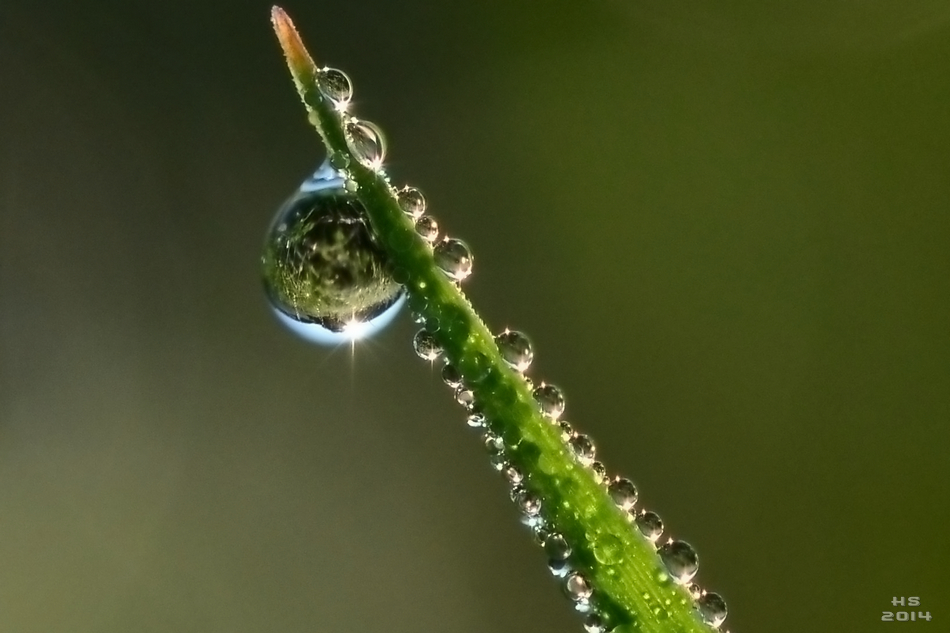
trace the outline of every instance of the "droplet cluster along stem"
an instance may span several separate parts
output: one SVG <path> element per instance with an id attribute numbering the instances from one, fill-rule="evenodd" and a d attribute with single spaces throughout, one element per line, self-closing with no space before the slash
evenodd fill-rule
<path id="1" fill-rule="evenodd" d="M 357 183 L 357 194 L 407 290 L 409 308 L 422 316 L 445 357 L 457 370 L 490 422 L 491 430 L 503 439 L 508 459 L 523 472 L 531 491 L 543 498 L 543 515 L 565 538 L 574 552 L 572 563 L 591 584 L 597 611 L 615 626 L 646 633 L 709 633 L 710 629 L 697 619 L 689 593 L 666 576 L 653 545 L 632 528 L 627 514 L 618 508 L 604 486 L 577 460 L 562 438 L 560 429 L 539 412 L 526 379 L 505 363 L 493 336 L 453 280 L 436 266 L 432 246 L 415 231 L 414 220 L 401 209 L 386 173 L 350 159 L 349 177 Z M 346 141 L 344 113 L 322 98 L 317 85 L 317 68 L 285 13 L 275 6 L 272 16 L 276 31 L 301 98 L 329 153 L 352 155 Z M 608 535 L 619 540 L 624 554 L 614 565 L 600 565 L 594 553 L 598 541 Z"/>

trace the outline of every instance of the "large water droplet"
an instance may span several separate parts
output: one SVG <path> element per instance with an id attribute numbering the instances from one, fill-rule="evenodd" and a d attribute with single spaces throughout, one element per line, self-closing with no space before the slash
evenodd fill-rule
<path id="1" fill-rule="evenodd" d="M 527 336 L 520 332 L 507 329 L 495 337 L 495 341 L 499 349 L 501 355 L 505 362 L 518 371 L 523 373 L 528 369 L 533 360 L 533 352 L 531 344 Z"/>
<path id="2" fill-rule="evenodd" d="M 556 421 L 563 413 L 565 408 L 565 400 L 559 388 L 554 385 L 541 382 L 543 383 L 533 390 L 532 394 L 539 407 L 542 415 Z"/>
<path id="3" fill-rule="evenodd" d="M 407 186 L 396 192 L 396 198 L 399 205 L 403 212 L 415 221 L 425 213 L 427 203 L 425 197 L 419 189 Z"/>
<path id="4" fill-rule="evenodd" d="M 353 118 L 349 118 L 345 125 L 345 133 L 347 145 L 355 159 L 365 167 L 377 171 L 381 168 L 386 154 L 386 146 L 382 132 L 376 125 L 368 121 Z"/>
<path id="5" fill-rule="evenodd" d="M 593 462 L 595 458 L 595 447 L 593 442 L 587 435 L 581 434 L 575 434 L 568 442 L 568 443 L 578 462 L 585 466 L 590 466 Z"/>
<path id="6" fill-rule="evenodd" d="M 617 477 L 608 486 L 608 492 L 615 504 L 623 510 L 628 512 L 633 509 L 638 498 L 638 491 L 633 482 L 628 479 Z"/>
<path id="7" fill-rule="evenodd" d="M 324 97 L 330 100 L 338 111 L 345 110 L 352 97 L 353 91 L 352 84 L 347 74 L 339 69 L 325 67 L 318 70 L 316 74 L 316 81 L 318 89 Z"/>
<path id="8" fill-rule="evenodd" d="M 452 238 L 447 238 L 440 242 L 434 249 L 434 257 L 436 265 L 449 277 L 456 281 L 464 281 L 472 272 L 473 259 L 468 247 L 463 241 Z"/>
<path id="9" fill-rule="evenodd" d="M 698 557 L 692 546 L 683 541 L 671 540 L 659 548 L 658 552 L 663 563 L 675 583 L 680 584 L 686 584 L 694 577 L 698 570 Z"/>
<path id="10" fill-rule="evenodd" d="M 443 351 L 441 346 L 436 340 L 433 334 L 425 329 L 420 329 L 415 335 L 413 341 L 413 347 L 416 354 L 424 360 L 433 361 L 439 357 Z"/>
<path id="11" fill-rule="evenodd" d="M 304 338 L 324 344 L 338 344 L 367 336 L 380 329 L 393 318 L 404 300 L 404 288 L 393 280 L 391 262 L 372 231 L 363 206 L 356 197 L 345 190 L 341 174 L 325 162 L 278 210 L 267 233 L 262 257 L 263 279 L 267 295 L 281 321 Z"/>
<path id="12" fill-rule="evenodd" d="M 591 585 L 585 577 L 578 572 L 572 572 L 566 576 L 564 587 L 568 597 L 577 602 L 587 602 L 590 598 L 593 592 Z"/>
<path id="13" fill-rule="evenodd" d="M 664 529 L 664 525 L 659 515 L 651 511 L 643 511 L 635 517 L 635 523 L 643 535 L 652 542 L 656 542 L 662 534 Z"/>
<path id="14" fill-rule="evenodd" d="M 696 605 L 699 611 L 701 617 L 704 622 L 714 628 L 719 628 L 727 616 L 727 607 L 725 601 L 719 594 L 710 592 L 704 592 L 702 596 L 696 601 Z"/>

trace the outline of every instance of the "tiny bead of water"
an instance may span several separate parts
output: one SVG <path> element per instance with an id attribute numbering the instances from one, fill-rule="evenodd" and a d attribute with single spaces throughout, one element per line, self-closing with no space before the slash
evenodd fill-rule
<path id="1" fill-rule="evenodd" d="M 550 560 L 564 560 L 568 558 L 572 551 L 565 538 L 560 533 L 552 533 L 545 536 L 542 543 L 545 553 Z"/>
<path id="2" fill-rule="evenodd" d="M 602 484 L 606 482 L 607 476 L 607 470 L 605 465 L 602 462 L 596 461 L 591 464 L 590 467 L 593 475 L 598 484 Z"/>
<path id="3" fill-rule="evenodd" d="M 584 619 L 584 627 L 587 633 L 605 633 L 606 631 L 605 621 L 601 615 L 597 613 L 588 613 Z"/>

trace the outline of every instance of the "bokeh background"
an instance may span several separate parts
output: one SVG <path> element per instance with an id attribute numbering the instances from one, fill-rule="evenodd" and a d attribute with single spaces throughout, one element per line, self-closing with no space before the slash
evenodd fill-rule
<path id="1" fill-rule="evenodd" d="M 319 60 L 345 69 L 355 80 L 357 113 L 379 123 L 388 135 L 393 179 L 422 187 L 443 227 L 473 246 L 476 272 L 465 288 L 491 326 L 524 329 L 536 344 L 534 375 L 564 387 L 568 419 L 594 437 L 609 468 L 638 482 L 643 503 L 700 552 L 699 583 L 727 598 L 733 632 L 877 631 L 893 596 L 919 596 L 935 620 L 907 626 L 947 631 L 950 480 L 950 8 L 944 0 L 685 3 L 597 0 L 583 2 L 288 0 L 286 6 Z M 582 630 L 437 373 L 412 355 L 408 317 L 354 349 L 329 350 L 299 341 L 277 323 L 262 298 L 259 260 L 264 231 L 278 205 L 319 162 L 323 153 L 294 93 L 269 25 L 269 2 L 7 1 L 0 6 L 0 631 L 12 633 L 345 631 L 568 632 Z"/>

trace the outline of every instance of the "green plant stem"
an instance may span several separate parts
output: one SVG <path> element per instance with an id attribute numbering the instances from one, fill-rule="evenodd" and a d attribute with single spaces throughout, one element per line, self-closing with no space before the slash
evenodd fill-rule
<path id="1" fill-rule="evenodd" d="M 633 526 L 588 469 L 577 462 L 561 437 L 559 427 L 541 414 L 525 379 L 503 361 L 492 335 L 459 288 L 435 264 L 432 247 L 415 232 L 413 221 L 400 209 L 386 175 L 359 164 L 347 146 L 342 117 L 332 103 L 323 99 L 317 85 L 317 69 L 287 14 L 275 6 L 272 17 L 287 63 L 311 121 L 321 136 L 330 155 L 349 156 L 348 174 L 358 185 L 357 195 L 366 209 L 372 225 L 394 263 L 397 281 L 406 285 L 410 308 L 424 317 L 449 362 L 458 368 L 492 430 L 503 438 L 508 461 L 523 471 L 527 487 L 543 500 L 542 516 L 551 528 L 562 534 L 572 549 L 571 568 L 581 572 L 594 588 L 593 605 L 616 631 L 707 633 L 711 630 L 697 618 L 686 590 L 670 581 L 653 546 Z"/>

